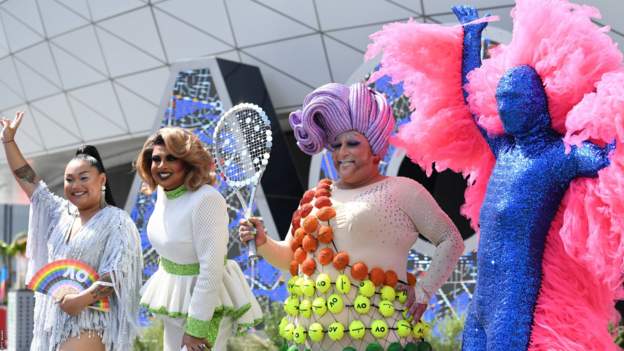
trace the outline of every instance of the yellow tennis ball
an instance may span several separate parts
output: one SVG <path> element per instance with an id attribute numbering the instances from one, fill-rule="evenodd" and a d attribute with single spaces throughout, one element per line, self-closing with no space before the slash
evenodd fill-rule
<path id="1" fill-rule="evenodd" d="M 364 280 L 359 283 L 359 294 L 369 298 L 373 296 L 375 292 L 375 287 L 372 281 L 367 279 L 368 280 Z"/>
<path id="2" fill-rule="evenodd" d="M 349 332 L 350 336 L 354 339 L 361 339 L 364 337 L 365 333 L 365 327 L 363 323 L 359 320 L 355 320 L 350 323 L 349 328 Z"/>
<path id="3" fill-rule="evenodd" d="M 287 285 L 287 290 L 289 294 L 293 294 L 293 289 L 295 285 L 296 280 L 300 277 L 297 276 L 293 276 L 288 280 Z"/>
<path id="4" fill-rule="evenodd" d="M 334 341 L 338 341 L 342 339 L 344 335 L 344 326 L 339 322 L 332 322 L 328 327 L 328 335 L 330 339 Z"/>
<path id="5" fill-rule="evenodd" d="M 367 296 L 359 295 L 355 298 L 354 303 L 354 307 L 357 313 L 361 314 L 365 314 L 369 312 L 370 310 L 370 300 Z"/>
<path id="6" fill-rule="evenodd" d="M 376 320 L 372 322 L 371 327 L 371 333 L 377 338 L 384 338 L 388 333 L 388 327 L 386 322 L 382 320 Z"/>
<path id="7" fill-rule="evenodd" d="M 426 338 L 430 338 L 432 333 L 431 326 L 427 323 L 423 321 L 421 321 L 419 322 L 423 324 L 423 329 L 424 337 Z"/>
<path id="8" fill-rule="evenodd" d="M 305 341 L 306 336 L 304 328 L 301 326 L 297 326 L 294 328 L 293 335 L 293 339 L 295 343 L 299 344 L 303 344 Z"/>
<path id="9" fill-rule="evenodd" d="M 298 313 L 299 300 L 298 298 L 293 296 L 289 296 L 284 303 L 284 309 L 286 313 L 292 316 L 296 316 Z"/>
<path id="10" fill-rule="evenodd" d="M 344 306 L 342 298 L 338 295 L 337 294 L 333 294 L 328 297 L 327 302 L 327 306 L 329 311 L 336 314 L 341 312 L 343 310 Z"/>
<path id="11" fill-rule="evenodd" d="M 309 318 L 311 317 L 312 309 L 312 304 L 310 300 L 306 299 L 305 299 L 300 302 L 299 307 L 298 306 L 300 316 L 304 317 L 305 318 Z"/>
<path id="12" fill-rule="evenodd" d="M 399 320 L 396 325 L 398 335 L 403 338 L 407 337 L 411 334 L 412 330 L 412 328 L 410 322 L 406 320 Z"/>
<path id="13" fill-rule="evenodd" d="M 301 296 L 302 294 L 302 287 L 304 280 L 304 278 L 302 277 L 298 277 L 295 281 L 294 285 L 292 289 L 292 294 L 296 296 Z"/>
<path id="14" fill-rule="evenodd" d="M 393 303 L 389 301 L 385 300 L 379 302 L 379 308 L 378 306 L 379 311 L 383 316 L 387 318 L 393 315 L 395 311 Z"/>
<path id="15" fill-rule="evenodd" d="M 391 288 L 393 287 L 385 285 L 381 290 L 381 296 L 382 300 L 385 300 L 393 302 L 394 301 L 396 296 L 394 288 Z"/>
<path id="16" fill-rule="evenodd" d="M 407 315 L 408 309 L 404 309 L 402 313 L 402 317 L 406 320 L 411 321 L 413 320 L 413 316 L 410 315 L 409 318 Z"/>
<path id="17" fill-rule="evenodd" d="M 426 328 L 425 323 L 421 322 L 417 322 L 413 327 L 412 331 L 415 338 L 419 338 L 421 339 L 425 337 L 425 330 Z"/>
<path id="18" fill-rule="evenodd" d="M 312 305 L 312 309 L 315 314 L 319 316 L 323 316 L 327 311 L 327 307 L 325 299 L 322 297 L 318 297 L 313 300 Z"/>
<path id="19" fill-rule="evenodd" d="M 308 335 L 310 339 L 314 342 L 320 342 L 323 338 L 324 334 L 323 333 L 323 328 L 321 324 L 319 323 L 312 323 L 308 328 Z"/>
<path id="20" fill-rule="evenodd" d="M 408 294 L 406 290 L 401 290 L 397 292 L 398 299 L 401 304 L 405 304 L 406 300 L 407 302 Z"/>
<path id="21" fill-rule="evenodd" d="M 343 274 L 340 274 L 336 279 L 335 283 L 336 289 L 340 292 L 344 294 L 348 294 L 349 293 L 351 288 L 351 284 L 350 280 L 347 275 Z"/>
<path id="22" fill-rule="evenodd" d="M 293 323 L 288 323 L 284 328 L 284 332 L 282 336 L 287 340 L 290 341 L 293 339 L 293 334 L 295 327 Z"/>
<path id="23" fill-rule="evenodd" d="M 324 273 L 322 273 L 317 276 L 315 284 L 318 291 L 322 293 L 325 293 L 330 289 L 331 285 L 331 280 L 328 274 Z"/>
<path id="24" fill-rule="evenodd" d="M 301 287 L 302 292 L 304 296 L 308 297 L 312 297 L 314 294 L 315 289 L 314 284 L 314 283 L 311 279 L 307 278 L 305 278 Z"/>
<path id="25" fill-rule="evenodd" d="M 289 322 L 287 317 L 283 317 L 280 322 L 278 327 L 279 333 L 280 336 L 284 337 L 284 331 L 285 327 L 288 323 Z"/>

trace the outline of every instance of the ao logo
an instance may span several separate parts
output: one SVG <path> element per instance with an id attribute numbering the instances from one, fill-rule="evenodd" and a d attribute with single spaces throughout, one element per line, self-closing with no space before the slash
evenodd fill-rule
<path id="1" fill-rule="evenodd" d="M 66 271 L 62 274 L 63 278 L 68 278 L 79 282 L 82 283 L 86 282 L 89 278 L 89 276 L 87 272 L 83 270 L 79 269 L 75 269 L 74 267 L 70 267 L 65 270 Z"/>

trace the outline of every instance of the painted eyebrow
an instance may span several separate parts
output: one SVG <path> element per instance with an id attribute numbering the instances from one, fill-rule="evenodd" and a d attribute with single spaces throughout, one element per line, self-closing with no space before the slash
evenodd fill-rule
<path id="1" fill-rule="evenodd" d="M 77 175 L 80 176 L 84 174 L 87 174 L 88 176 L 89 172 L 90 171 L 85 171 L 81 172 Z M 65 177 L 73 177 L 73 175 L 71 174 L 65 174 Z"/>

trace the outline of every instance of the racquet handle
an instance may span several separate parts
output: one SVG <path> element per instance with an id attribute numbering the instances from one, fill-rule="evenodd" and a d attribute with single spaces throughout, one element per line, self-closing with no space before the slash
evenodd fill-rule
<path id="1" fill-rule="evenodd" d="M 255 238 L 247 242 L 248 246 L 249 246 L 248 253 L 248 259 L 250 260 L 254 260 L 258 258 L 256 243 L 256 239 Z"/>
<path id="2" fill-rule="evenodd" d="M 255 236 L 254 235 L 254 239 L 250 240 L 247 242 L 248 248 L 248 259 L 252 261 L 255 261 L 259 256 L 257 253 L 257 249 Z M 256 231 L 255 227 L 254 230 L 255 231 Z"/>

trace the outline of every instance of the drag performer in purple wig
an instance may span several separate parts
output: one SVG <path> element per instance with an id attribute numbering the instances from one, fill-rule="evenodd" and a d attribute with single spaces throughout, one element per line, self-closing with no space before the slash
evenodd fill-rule
<path id="1" fill-rule="evenodd" d="M 291 272 L 288 288 L 290 293 L 284 307 L 289 316 L 280 325 L 280 334 L 296 347 L 303 344 L 315 350 L 329 350 L 400 349 L 409 343 L 418 343 L 420 338 L 414 335 L 412 326 L 427 327 L 418 322 L 430 298 L 450 275 L 463 249 L 463 242 L 456 227 L 420 183 L 407 178 L 382 176 L 377 166 L 388 148 L 388 139 L 394 128 L 394 118 L 384 96 L 359 83 L 349 86 L 331 83 L 321 87 L 306 96 L 302 109 L 292 113 L 289 119 L 299 146 L 306 153 L 312 155 L 326 149 L 330 151 L 339 177 L 337 181 L 321 180 L 317 186 L 305 193 L 293 218 L 292 225 L 284 241 L 275 241 L 267 236 L 259 218 L 250 219 L 257 229 L 256 240 L 259 253 L 275 266 Z M 406 270 L 409 251 L 421 233 L 437 247 L 431 266 L 425 277 L 416 281 Z M 242 241 L 246 242 L 254 236 L 249 223 L 242 222 L 239 233 Z"/>

